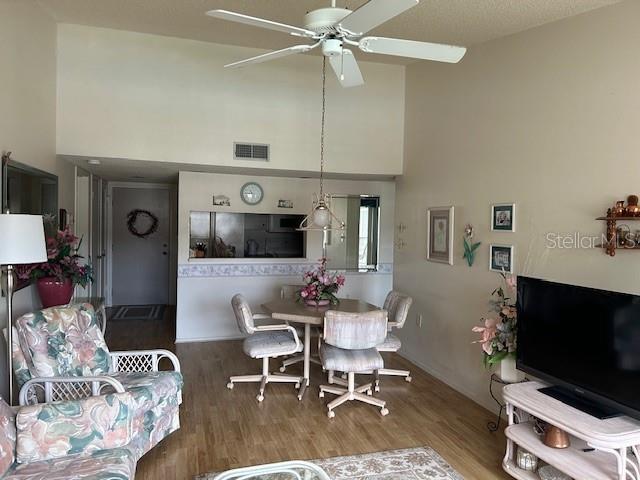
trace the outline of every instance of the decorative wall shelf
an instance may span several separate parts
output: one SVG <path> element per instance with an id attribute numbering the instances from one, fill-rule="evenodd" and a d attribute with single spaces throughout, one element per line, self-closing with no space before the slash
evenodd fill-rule
<path id="1" fill-rule="evenodd" d="M 617 226 L 618 222 L 640 221 L 640 216 L 615 216 L 612 209 L 608 209 L 606 216 L 596 218 L 596 220 L 605 221 L 607 225 L 606 234 L 606 242 L 603 244 L 598 246 L 605 249 L 606 253 L 611 256 L 615 256 L 617 250 L 640 250 L 640 239 L 636 239 L 636 246 L 632 247 L 627 247 L 620 244 L 620 240 L 618 237 Z"/>
<path id="2" fill-rule="evenodd" d="M 535 455 L 540 459 L 575 479 L 604 480 L 638 480 L 640 471 L 639 449 L 640 445 L 640 421 L 624 416 L 604 420 L 600 420 L 537 391 L 546 385 L 539 382 L 527 382 L 505 386 L 503 393 L 507 406 L 509 425 L 505 430 L 507 446 L 503 464 L 503 469 L 513 477 L 523 480 L 540 479 L 537 474 L 519 468 L 515 462 L 518 445 Z M 564 449 L 556 449 L 547 447 L 533 429 L 532 416 L 562 429 L 570 435 L 571 447 Z"/>

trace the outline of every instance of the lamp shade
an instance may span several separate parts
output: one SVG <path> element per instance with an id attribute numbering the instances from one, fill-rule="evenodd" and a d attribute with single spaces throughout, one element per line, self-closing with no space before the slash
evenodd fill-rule
<path id="1" fill-rule="evenodd" d="M 47 261 L 47 255 L 44 231 L 43 220 L 42 215 L 4 214 L 0 214 L 0 265 L 13 265 L 37 263 Z"/>

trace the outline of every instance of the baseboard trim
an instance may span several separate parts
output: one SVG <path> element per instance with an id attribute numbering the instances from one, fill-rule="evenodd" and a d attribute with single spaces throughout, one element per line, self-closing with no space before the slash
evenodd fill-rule
<path id="1" fill-rule="evenodd" d="M 207 337 L 189 338 L 176 338 L 174 344 L 189 343 L 199 343 L 220 341 L 229 340 L 236 340 L 245 338 L 243 335 L 239 334 L 238 335 L 226 336 Z"/>
<path id="2" fill-rule="evenodd" d="M 423 371 L 441 381 L 450 387 L 462 394 L 487 410 L 492 411 L 495 409 L 496 405 L 490 403 L 489 399 L 480 398 L 465 387 L 451 380 L 449 376 L 440 371 L 439 371 L 419 360 L 418 360 L 409 352 L 401 350 L 397 352 L 401 357 L 416 365 Z"/>

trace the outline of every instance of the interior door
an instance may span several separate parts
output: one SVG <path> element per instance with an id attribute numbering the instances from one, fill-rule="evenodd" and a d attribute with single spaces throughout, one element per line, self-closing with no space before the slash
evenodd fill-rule
<path id="1" fill-rule="evenodd" d="M 104 297 L 104 251 L 103 212 L 104 208 L 103 203 L 103 180 L 92 174 L 91 180 L 91 264 L 94 270 L 93 275 L 93 281 L 91 287 L 91 295 L 94 297 Z"/>
<path id="2" fill-rule="evenodd" d="M 112 223 L 111 227 L 112 237 L 112 305 L 137 305 L 168 304 L 169 284 L 170 200 L 170 188 L 158 187 L 127 187 L 114 186 L 112 190 Z M 137 236 L 130 231 L 128 224 L 129 215 L 135 210 L 149 211 L 157 220 L 157 227 L 155 231 L 144 237 Z M 144 234 L 153 223 L 153 219 L 144 214 L 139 214 L 133 227 L 139 234 Z"/>
<path id="3" fill-rule="evenodd" d="M 91 178 L 90 173 L 76 166 L 75 186 L 76 190 L 75 203 L 75 219 L 74 232 L 81 240 L 77 253 L 82 257 L 81 264 L 92 262 L 91 247 Z M 91 285 L 84 288 L 77 284 L 75 291 L 76 297 L 85 298 L 91 296 Z"/>

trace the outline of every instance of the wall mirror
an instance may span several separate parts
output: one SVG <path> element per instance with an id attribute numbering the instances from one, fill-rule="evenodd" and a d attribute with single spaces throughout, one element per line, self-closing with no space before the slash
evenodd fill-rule
<path id="1" fill-rule="evenodd" d="M 2 211 L 17 214 L 33 214 L 42 215 L 47 219 L 56 220 L 58 212 L 58 180 L 57 176 L 15 161 L 5 154 L 2 163 L 1 181 L 2 187 Z M 53 221 L 45 222 L 46 228 L 56 228 L 57 222 Z"/>
<path id="2" fill-rule="evenodd" d="M 46 236 L 52 235 L 57 227 L 58 199 L 58 177 L 48 173 L 21 163 L 11 159 L 9 154 L 2 154 L 2 166 L 0 170 L 0 201 L 3 213 L 44 215 L 45 220 L 44 224 Z M 19 280 L 16 291 L 28 285 L 30 281 Z"/>
<path id="3" fill-rule="evenodd" d="M 376 271 L 378 266 L 380 198 L 376 196 L 360 195 L 331 195 L 331 208 L 338 218 L 346 222 L 344 231 L 334 230 L 325 232 L 324 241 L 324 248 L 326 253 L 328 268 L 335 270 L 362 271 Z"/>
<path id="4" fill-rule="evenodd" d="M 297 215 L 233 213 L 192 211 L 190 215 L 190 233 L 189 258 L 305 258 L 305 233 L 297 230 L 303 216 Z"/>

